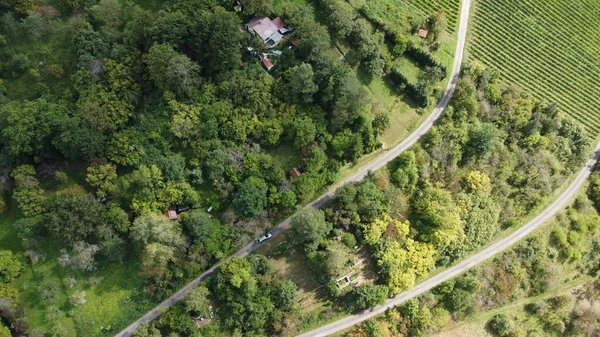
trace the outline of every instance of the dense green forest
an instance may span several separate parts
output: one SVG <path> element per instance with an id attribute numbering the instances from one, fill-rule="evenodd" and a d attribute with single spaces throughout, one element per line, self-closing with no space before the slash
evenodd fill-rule
<path id="1" fill-rule="evenodd" d="M 419 278 L 438 268 L 449 265 L 489 243 L 504 232 L 512 230 L 533 211 L 550 201 L 552 195 L 587 158 L 589 142 L 579 125 L 559 112 L 555 104 L 542 103 L 515 88 L 497 86 L 497 72 L 475 63 L 465 68 L 451 103 L 440 120 L 417 145 L 402 154 L 392 163 L 358 183 L 344 185 L 336 191 L 336 197 L 322 210 L 302 209 L 291 218 L 292 229 L 286 238 L 265 252 L 268 259 L 261 255 L 229 261 L 205 286 L 205 305 L 213 305 L 216 318 L 199 332 L 203 336 L 217 336 L 227 332 L 243 336 L 291 335 L 323 323 L 317 316 L 335 317 L 381 304 L 391 296 L 413 287 Z M 404 336 L 418 336 L 442 327 L 450 318 L 461 319 L 474 310 L 476 294 L 484 301 L 510 301 L 520 295 L 516 291 L 518 276 L 487 274 L 486 284 L 502 288 L 483 293 L 481 282 L 475 275 L 467 275 L 438 287 L 428 299 L 411 301 L 389 314 L 387 320 L 391 332 Z M 273 258 L 285 254 L 287 259 L 304 259 L 314 280 L 320 284 L 321 307 L 306 309 L 298 299 L 300 279 L 287 280 L 273 268 Z M 199 311 L 185 305 L 186 301 L 170 310 L 151 326 L 141 328 L 140 337 L 151 331 L 189 336 L 198 335 L 193 319 Z M 595 226 L 591 222 L 581 234 L 561 232 L 564 253 L 581 259 L 586 249 L 578 246 L 579 236 L 593 233 Z M 535 278 L 548 272 L 547 266 L 527 265 L 519 270 L 533 280 L 522 289 L 540 294 L 550 285 Z M 356 336 L 379 336 L 369 329 L 379 329 L 374 321 L 355 330 Z M 361 266 L 357 261 L 365 256 L 368 262 Z M 295 298 L 296 304 L 281 305 Z M 306 271 L 296 278 L 307 278 Z M 536 263 L 528 259 L 524 263 Z"/>
<path id="2" fill-rule="evenodd" d="M 140 1 L 94 0 L 0 0 L 0 255 L 2 259 L 0 299 L 3 322 L 31 336 L 82 336 L 113 335 L 169 294 L 245 243 L 252 241 L 340 178 L 342 168 L 357 163 L 362 156 L 382 148 L 381 135 L 395 123 L 397 135 L 415 126 L 403 125 L 397 108 L 420 112 L 440 95 L 447 66 L 437 56 L 445 38 L 446 21 L 443 13 L 400 15 L 403 25 L 391 32 L 341 0 L 307 2 L 243 0 L 243 11 L 231 0 Z M 280 17 L 292 31 L 274 49 L 249 33 L 243 24 L 263 16 Z M 290 282 L 274 282 L 263 261 L 257 260 L 240 267 L 257 286 L 291 289 Z M 410 85 L 393 80 L 391 72 L 402 65 L 412 66 Z M 382 103 L 373 83 L 394 94 L 393 104 Z M 277 313 L 292 310 L 289 298 L 275 300 Z M 422 39 L 412 36 L 422 27 L 438 33 Z M 224 289 L 218 300 L 233 296 L 235 289 Z M 179 221 L 169 220 L 167 210 L 176 211 Z M 195 313 L 202 312 L 198 303 L 190 306 Z M 265 70 L 267 54 L 273 67 Z M 279 317 L 272 313 L 269 322 L 276 322 Z"/>

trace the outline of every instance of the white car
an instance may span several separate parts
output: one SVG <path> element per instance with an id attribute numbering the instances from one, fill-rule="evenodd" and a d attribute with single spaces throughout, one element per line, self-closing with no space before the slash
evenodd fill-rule
<path id="1" fill-rule="evenodd" d="M 270 232 L 264 235 L 257 239 L 259 240 L 256 240 L 260 243 L 262 243 L 267 240 L 271 238 L 272 236 L 272 235 Z"/>

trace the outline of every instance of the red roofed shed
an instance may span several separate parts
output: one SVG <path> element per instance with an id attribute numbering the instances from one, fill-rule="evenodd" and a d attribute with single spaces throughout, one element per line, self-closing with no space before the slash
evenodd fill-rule
<path id="1" fill-rule="evenodd" d="M 428 35 L 428 30 L 424 29 L 419 29 L 418 34 L 418 36 L 422 38 L 426 38 Z"/>
<path id="2" fill-rule="evenodd" d="M 168 208 L 168 209 L 165 213 L 166 216 L 171 220 L 177 220 L 179 219 L 179 215 L 177 213 L 175 205 Z"/>
<path id="3" fill-rule="evenodd" d="M 265 57 L 261 61 L 268 71 L 269 70 L 273 67 L 273 65 L 269 59 Z"/>

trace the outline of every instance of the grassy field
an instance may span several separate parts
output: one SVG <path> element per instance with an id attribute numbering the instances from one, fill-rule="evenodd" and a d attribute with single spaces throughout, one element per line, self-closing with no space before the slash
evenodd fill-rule
<path id="1" fill-rule="evenodd" d="M 525 330 L 527 327 L 532 328 L 540 325 L 535 317 L 529 314 L 524 310 L 524 306 L 530 303 L 535 303 L 539 301 L 563 295 L 575 293 L 584 284 L 591 281 L 593 278 L 589 276 L 586 276 L 577 278 L 553 288 L 541 295 L 522 299 L 492 310 L 480 312 L 475 314 L 464 321 L 458 322 L 453 321 L 440 331 L 436 333 L 427 334 L 428 337 L 451 337 L 455 336 L 472 337 L 494 337 L 486 328 L 486 323 L 494 316 L 498 314 L 504 314 L 519 319 L 518 328 Z M 548 337 L 556 335 L 548 331 Z"/>
<path id="2" fill-rule="evenodd" d="M 472 57 L 500 71 L 505 82 L 514 83 L 531 92 L 537 97 L 558 103 L 562 110 L 585 125 L 589 134 L 595 139 L 600 129 L 599 109 L 594 105 L 600 97 L 600 30 L 600 22 L 597 18 L 600 11 L 600 3 L 596 0 L 583 0 L 574 2 L 535 0 L 508 1 L 502 0 L 476 0 L 474 7 L 474 18 L 472 26 L 472 37 L 468 47 Z"/>
<path id="3" fill-rule="evenodd" d="M 155 302 L 142 292 L 144 282 L 139 273 L 139 260 L 132 249 L 123 263 L 103 264 L 102 268 L 92 272 L 82 272 L 60 267 L 57 261 L 60 253 L 55 241 L 40 241 L 39 251 L 43 252 L 46 257 L 43 261 L 26 266 L 22 275 L 13 284 L 19 291 L 20 302 L 24 305 L 26 322 L 34 329 L 48 332 L 53 331 L 59 336 L 69 337 L 82 336 L 111 336 L 118 330 L 124 327 L 147 311 Z M 15 252 L 24 251 L 13 224 L 22 215 L 11 198 L 6 197 L 9 207 L 7 211 L 0 215 L 0 249 L 9 249 Z M 84 176 L 80 168 L 63 168 L 69 177 L 69 181 L 60 187 L 51 179 L 42 182 L 42 186 L 47 192 L 46 196 L 51 196 L 58 190 L 65 188 L 73 188 L 74 184 L 83 183 Z M 50 300 L 43 300 L 42 288 L 50 284 L 58 289 L 56 297 Z M 85 303 L 73 305 L 68 297 L 85 291 Z M 75 280 L 69 284 L 68 279 Z M 105 331 L 100 330 L 104 327 Z"/>

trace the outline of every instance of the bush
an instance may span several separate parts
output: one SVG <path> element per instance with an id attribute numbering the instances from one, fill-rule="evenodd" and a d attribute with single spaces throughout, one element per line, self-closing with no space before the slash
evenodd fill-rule
<path id="1" fill-rule="evenodd" d="M 415 84 L 410 82 L 406 76 L 397 68 L 392 68 L 390 73 L 390 77 L 397 85 L 404 86 L 404 90 L 409 97 L 417 104 L 422 107 L 427 107 L 429 103 L 425 90 L 421 87 Z"/>
<path id="2" fill-rule="evenodd" d="M 447 68 L 436 60 L 430 53 L 426 51 L 416 47 L 414 45 L 408 44 L 405 52 L 409 57 L 415 61 L 420 65 L 424 67 L 430 66 L 431 67 L 437 67 L 441 69 L 444 75 L 444 79 L 447 75 Z"/>
<path id="3" fill-rule="evenodd" d="M 357 242 L 355 237 L 353 234 L 349 233 L 343 233 L 341 239 L 342 243 L 347 246 L 347 247 L 352 249 L 356 246 Z"/>
<path id="4" fill-rule="evenodd" d="M 513 323 L 511 319 L 507 315 L 503 314 L 497 314 L 490 319 L 487 324 L 489 331 L 494 335 L 500 337 L 508 336 L 512 330 Z"/>
<path id="5" fill-rule="evenodd" d="M 55 182 L 60 186 L 65 185 L 68 181 L 69 179 L 67 174 L 63 171 L 59 171 L 61 170 L 55 172 L 54 177 Z"/>

